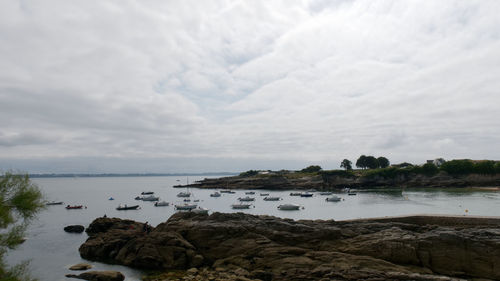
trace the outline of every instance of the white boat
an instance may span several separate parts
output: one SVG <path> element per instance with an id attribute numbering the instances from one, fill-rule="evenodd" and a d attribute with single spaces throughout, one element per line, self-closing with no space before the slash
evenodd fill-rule
<path id="1" fill-rule="evenodd" d="M 148 195 L 150 196 L 146 196 L 141 199 L 144 201 L 159 201 L 159 197 L 158 197 L 152 195 Z"/>
<path id="2" fill-rule="evenodd" d="M 229 190 L 221 190 L 220 193 L 224 193 L 233 194 L 236 192 Z"/>
<path id="3" fill-rule="evenodd" d="M 253 191 L 248 191 L 250 192 L 245 192 L 246 195 L 253 195 L 256 193 Z"/>
<path id="4" fill-rule="evenodd" d="M 163 201 L 159 201 L 161 202 L 155 202 L 154 206 L 158 207 L 165 206 L 169 206 L 169 202 Z"/>
<path id="5" fill-rule="evenodd" d="M 209 210 L 205 208 L 199 207 L 192 209 L 191 212 L 201 214 L 208 214 L 208 212 Z"/>
<path id="6" fill-rule="evenodd" d="M 318 194 L 323 195 L 331 195 L 334 193 L 330 192 L 321 192 Z"/>
<path id="7" fill-rule="evenodd" d="M 292 204 L 282 204 L 284 205 L 279 205 L 277 208 L 280 210 L 298 210 L 300 209 L 300 205 Z"/>
<path id="8" fill-rule="evenodd" d="M 237 199 L 240 201 L 243 202 L 255 201 L 255 198 L 247 196 L 242 198 L 241 197 Z"/>
<path id="9" fill-rule="evenodd" d="M 278 201 L 282 199 L 279 197 L 267 196 L 269 197 L 266 197 L 262 200 L 267 201 Z"/>
<path id="10" fill-rule="evenodd" d="M 305 193 L 301 193 L 300 196 L 301 197 L 312 197 L 313 195 L 313 193 L 307 192 L 303 192 Z"/>
<path id="11" fill-rule="evenodd" d="M 217 192 L 215 192 L 211 194 L 210 193 L 210 197 L 219 197 L 222 195 L 220 193 L 216 191 Z"/>
<path id="12" fill-rule="evenodd" d="M 196 208 L 197 208 L 197 204 L 186 204 L 188 203 L 184 204 L 175 205 L 175 208 L 178 210 L 186 210 L 190 211 Z"/>
<path id="13" fill-rule="evenodd" d="M 340 197 L 336 196 L 330 196 L 332 197 L 327 197 L 325 200 L 328 202 L 338 202 L 342 200 Z"/>
<path id="14" fill-rule="evenodd" d="M 181 192 L 177 194 L 177 197 L 190 197 L 191 195 L 191 193 L 189 192 Z"/>
<path id="15" fill-rule="evenodd" d="M 249 204 L 242 203 L 239 203 L 231 205 L 232 209 L 248 209 L 253 205 Z"/>

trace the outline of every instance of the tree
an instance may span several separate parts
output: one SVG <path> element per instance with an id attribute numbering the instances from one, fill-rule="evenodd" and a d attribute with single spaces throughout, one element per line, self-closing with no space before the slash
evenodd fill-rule
<path id="1" fill-rule="evenodd" d="M 17 175 L 10 173 L 6 173 L 0 176 L 0 270 L 0 280 L 31 280 L 26 276 L 24 268 L 26 264 L 19 265 L 12 268 L 8 268 L 5 263 L 4 258 L 9 249 L 13 249 L 23 242 L 24 233 L 28 224 L 44 206 L 41 193 L 37 186 L 30 181 L 28 175 Z"/>
<path id="2" fill-rule="evenodd" d="M 344 159 L 341 163 L 340 167 L 343 168 L 345 168 L 346 172 L 348 170 L 352 170 L 352 162 L 350 160 L 346 159 Z"/>
<path id="3" fill-rule="evenodd" d="M 365 155 L 361 155 L 357 160 L 356 163 L 356 167 L 364 169 L 367 167 L 366 162 L 366 157 Z"/>
<path id="4" fill-rule="evenodd" d="M 373 156 L 367 156 L 365 159 L 365 165 L 370 169 L 375 169 L 379 167 L 378 159 Z"/>
<path id="5" fill-rule="evenodd" d="M 385 168 L 389 166 L 390 164 L 389 160 L 385 157 L 378 157 L 377 159 L 378 163 L 381 168 Z"/>
<path id="6" fill-rule="evenodd" d="M 301 170 L 301 172 L 308 173 L 318 172 L 322 170 L 322 168 L 318 165 L 312 165 L 308 167 Z"/>

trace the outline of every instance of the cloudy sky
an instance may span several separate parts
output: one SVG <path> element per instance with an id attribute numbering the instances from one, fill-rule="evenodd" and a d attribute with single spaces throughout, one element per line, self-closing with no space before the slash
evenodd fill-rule
<path id="1" fill-rule="evenodd" d="M 240 171 L 251 169 L 298 169 L 316 163 L 327 169 L 338 168 L 341 160 L 347 158 L 354 162 L 362 154 L 387 157 L 393 163 L 406 161 L 416 163 L 436 158 L 500 159 L 500 0 L 383 1 L 370 0 L 348 1 L 172 1 L 6 0 L 0 2 L 0 170 L 12 169 L 33 172 L 181 172 Z"/>

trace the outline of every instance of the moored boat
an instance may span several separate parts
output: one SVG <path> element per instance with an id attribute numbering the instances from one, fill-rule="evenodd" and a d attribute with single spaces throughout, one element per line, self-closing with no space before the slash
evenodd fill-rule
<path id="1" fill-rule="evenodd" d="M 216 191 L 217 192 L 215 192 L 211 194 L 210 193 L 210 197 L 219 197 L 222 195 L 220 193 Z"/>
<path id="2" fill-rule="evenodd" d="M 284 205 L 279 205 L 277 208 L 280 210 L 298 210 L 300 209 L 300 205 L 292 204 L 282 204 Z"/>
<path id="3" fill-rule="evenodd" d="M 83 207 L 83 205 L 76 205 L 70 206 L 72 205 L 68 205 L 64 208 L 69 209 L 82 209 Z"/>
<path id="4" fill-rule="evenodd" d="M 300 192 L 292 192 L 291 191 L 290 196 L 301 196 L 302 193 Z"/>
<path id="5" fill-rule="evenodd" d="M 159 197 L 158 197 L 152 195 L 148 195 L 150 196 L 146 196 L 141 199 L 144 201 L 159 201 Z"/>
<path id="6" fill-rule="evenodd" d="M 236 203 L 238 204 L 233 204 L 231 205 L 232 209 L 248 209 L 253 205 L 249 204 L 241 203 Z"/>
<path id="7" fill-rule="evenodd" d="M 246 195 L 253 195 L 256 193 L 253 191 L 248 191 L 250 192 L 245 192 Z"/>
<path id="8" fill-rule="evenodd" d="M 155 193 L 151 191 L 145 191 L 140 193 L 142 194 L 140 195 L 151 195 Z"/>
<path id="9" fill-rule="evenodd" d="M 190 197 L 191 195 L 191 193 L 189 192 L 181 192 L 177 194 L 177 197 Z"/>
<path id="10" fill-rule="evenodd" d="M 301 192 L 300 197 L 312 197 L 313 195 L 313 193 L 305 192 L 306 193 L 302 193 Z"/>
<path id="11" fill-rule="evenodd" d="M 245 197 L 241 198 L 243 197 L 238 198 L 238 200 L 244 202 L 255 201 L 255 198 L 247 196 Z"/>
<path id="12" fill-rule="evenodd" d="M 181 204 L 175 205 L 175 208 L 178 210 L 187 210 L 189 211 L 195 209 L 197 206 L 197 204 L 189 204 L 185 203 L 187 204 Z"/>
<path id="13" fill-rule="evenodd" d="M 279 197 L 273 196 L 269 196 L 267 197 L 266 197 L 262 200 L 267 201 L 278 201 L 282 199 Z"/>
<path id="14" fill-rule="evenodd" d="M 192 208 L 191 212 L 201 214 L 208 214 L 208 212 L 209 210 L 205 208 L 201 207 L 198 207 L 193 209 Z"/>
<path id="15" fill-rule="evenodd" d="M 330 192 L 321 192 L 318 194 L 323 195 L 331 195 L 334 193 Z"/>
<path id="16" fill-rule="evenodd" d="M 115 209 L 118 210 L 135 210 L 139 208 L 139 205 L 135 205 L 129 206 L 125 204 L 126 205 L 121 205 L 121 204 Z"/>
<path id="17" fill-rule="evenodd" d="M 46 205 L 61 205 L 64 203 L 61 201 L 50 201 L 52 202 L 47 202 Z"/>
<path id="18" fill-rule="evenodd" d="M 260 193 L 260 196 L 269 196 L 269 193 Z"/>
<path id="19" fill-rule="evenodd" d="M 169 202 L 163 201 L 158 201 L 160 202 L 155 202 L 154 205 L 155 207 L 168 206 L 169 206 Z"/>
<path id="20" fill-rule="evenodd" d="M 330 202 L 338 202 L 342 200 L 340 197 L 336 196 L 330 196 L 332 197 L 327 197 L 325 200 L 325 201 Z"/>
<path id="21" fill-rule="evenodd" d="M 234 194 L 235 192 L 231 190 L 221 190 L 220 193 Z"/>

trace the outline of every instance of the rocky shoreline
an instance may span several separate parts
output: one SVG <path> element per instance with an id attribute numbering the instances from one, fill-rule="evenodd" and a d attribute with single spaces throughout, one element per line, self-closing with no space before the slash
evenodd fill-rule
<path id="1" fill-rule="evenodd" d="M 176 213 L 167 221 L 158 225 L 148 234 L 142 231 L 143 223 L 115 218 L 99 218 L 93 221 L 86 230 L 89 237 L 79 250 L 82 257 L 86 259 L 120 264 L 137 268 L 159 270 L 166 273 L 150 280 L 401 280 L 456 280 L 467 279 L 500 280 L 500 218 L 488 218 L 420 216 L 346 221 L 301 220 L 297 221 L 268 216 L 258 216 L 239 213 L 216 213 L 209 215 L 186 213 Z"/>
<path id="2" fill-rule="evenodd" d="M 292 173 L 286 174 L 278 174 L 247 176 L 237 176 L 217 178 L 209 178 L 187 185 L 183 185 L 173 186 L 178 188 L 189 187 L 208 189 L 254 189 L 277 190 L 288 190 L 292 189 L 303 190 L 313 189 L 320 190 L 329 190 L 345 188 L 391 188 L 398 187 L 411 188 L 434 187 L 438 188 L 459 187 L 500 187 L 500 174 L 488 175 L 472 174 L 461 176 L 455 176 L 449 175 L 445 172 L 441 172 L 433 176 L 428 176 L 417 174 L 402 175 L 394 178 L 390 177 L 375 176 L 371 177 L 357 176 L 346 176 L 341 173 L 335 173 L 331 174 L 325 173 L 300 175 Z"/>

